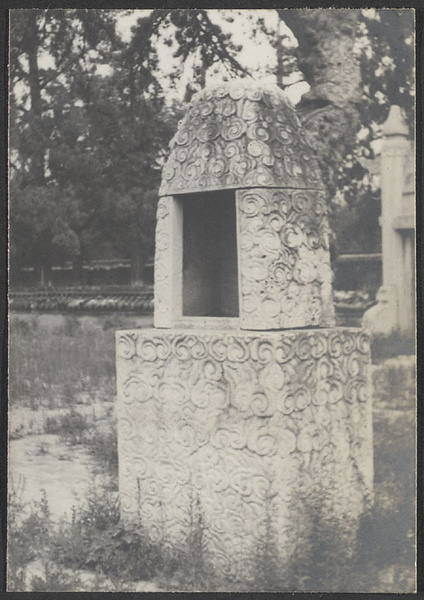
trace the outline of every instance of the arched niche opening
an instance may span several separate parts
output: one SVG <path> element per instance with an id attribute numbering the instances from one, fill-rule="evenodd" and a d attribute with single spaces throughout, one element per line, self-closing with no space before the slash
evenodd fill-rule
<path id="1" fill-rule="evenodd" d="M 180 195 L 178 200 L 182 214 L 182 248 L 183 252 L 182 269 L 182 317 L 226 317 L 233 318 L 239 316 L 238 263 L 237 258 L 237 225 L 235 191 L 220 191 Z"/>

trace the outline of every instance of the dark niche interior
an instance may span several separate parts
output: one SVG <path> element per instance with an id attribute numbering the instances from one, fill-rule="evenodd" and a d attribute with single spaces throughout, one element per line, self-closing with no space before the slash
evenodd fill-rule
<path id="1" fill-rule="evenodd" d="M 224 317 L 237 317 L 239 313 L 238 286 L 236 210 L 234 192 L 225 191 L 186 195 L 180 197 L 183 216 L 183 316 Z"/>

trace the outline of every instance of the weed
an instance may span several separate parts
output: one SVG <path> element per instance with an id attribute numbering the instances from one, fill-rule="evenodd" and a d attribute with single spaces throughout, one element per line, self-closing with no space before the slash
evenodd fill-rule
<path id="1" fill-rule="evenodd" d="M 115 496 L 109 493 L 101 493 L 95 488 L 91 488 L 83 507 L 73 510 L 71 525 L 63 523 L 54 540 L 54 554 L 57 560 L 66 567 L 77 568 L 86 567 L 106 575 L 113 580 L 127 581 L 131 580 L 150 579 L 156 574 L 158 567 L 162 562 L 159 547 L 150 543 L 140 527 L 125 527 L 119 523 L 119 505 Z"/>
<path id="2" fill-rule="evenodd" d="M 25 590 L 28 565 L 48 548 L 50 532 L 50 512 L 45 491 L 40 501 L 34 501 L 30 506 L 22 500 L 26 482 L 22 480 L 15 488 L 12 481 L 9 487 L 8 536 L 8 559 L 7 564 L 8 572 L 7 577 L 9 590 Z"/>
<path id="3" fill-rule="evenodd" d="M 59 433 L 60 431 L 60 418 L 57 416 L 48 416 L 46 419 L 44 428 L 44 432 L 47 434 L 52 434 L 54 435 Z"/>
<path id="4" fill-rule="evenodd" d="M 184 544 L 179 549 L 164 541 L 161 547 L 161 555 L 162 561 L 158 575 L 160 579 L 161 587 L 168 590 L 179 591 L 183 590 L 188 592 L 195 591 L 215 591 L 222 582 L 205 562 L 204 557 L 204 537 L 205 527 L 203 511 L 198 493 L 194 493 L 191 500 L 190 523 L 188 534 Z"/>
<path id="5" fill-rule="evenodd" d="M 48 443 L 44 442 L 40 442 L 37 449 L 36 454 L 40 456 L 46 455 L 49 453 L 49 449 L 50 445 Z"/>
<path id="6" fill-rule="evenodd" d="M 403 364 L 398 360 L 395 361 L 387 360 L 373 367 L 373 382 L 374 398 L 377 403 L 381 403 L 390 408 L 414 408 L 416 396 L 415 385 L 415 367 L 411 364 Z"/>
<path id="7" fill-rule="evenodd" d="M 308 546 L 307 559 L 303 564 L 303 574 L 308 576 L 303 581 L 304 585 L 303 590 L 308 591 L 338 591 L 346 589 L 350 589 L 348 581 L 352 574 L 352 560 L 355 550 L 356 528 L 355 520 L 343 519 L 333 512 L 331 512 L 323 497 L 316 498 L 308 503 L 310 529 L 308 533 L 308 539 L 304 541 Z"/>
<path id="8" fill-rule="evenodd" d="M 82 586 L 80 578 L 72 567 L 85 562 L 76 558 L 85 552 L 87 557 L 91 545 L 96 538 L 96 533 L 105 531 L 110 525 L 115 526 L 119 519 L 119 507 L 116 499 L 111 499 L 109 495 L 101 496 L 99 491 L 91 490 L 83 508 L 74 512 L 71 524 L 63 523 L 59 527 L 52 521 L 50 510 L 45 492 L 43 492 L 41 499 L 30 504 L 22 501 L 26 482 L 20 480 L 16 486 L 11 482 L 9 489 L 8 535 L 8 591 L 74 591 Z M 67 562 L 62 560 L 64 548 L 71 557 Z"/>
<path id="9" fill-rule="evenodd" d="M 61 334 L 68 337 L 75 337 L 80 335 L 81 331 L 81 324 L 79 319 L 74 315 L 70 314 L 66 314 L 64 318 L 64 324 L 62 329 Z"/>
<path id="10" fill-rule="evenodd" d="M 256 562 L 256 581 L 249 587 L 261 592 L 341 590 L 343 565 L 346 571 L 349 567 L 346 557 L 346 534 L 340 522 L 327 507 L 324 494 L 301 493 L 299 489 L 289 504 L 291 516 L 290 524 L 286 531 L 286 541 L 287 547 L 283 550 L 277 541 L 280 537 L 275 529 L 275 512 L 281 509 L 270 497 L 265 502 L 265 533 L 258 543 Z"/>
<path id="11" fill-rule="evenodd" d="M 117 479 L 118 471 L 118 460 L 117 437 L 116 424 L 112 421 L 110 430 L 106 431 L 101 431 L 95 426 L 90 428 L 83 437 L 82 441 L 98 462 L 113 479 Z"/>
<path id="12" fill-rule="evenodd" d="M 8 436 L 10 441 L 12 440 L 16 440 L 22 438 L 26 433 L 26 429 L 25 423 L 21 421 L 18 425 L 13 428 L 13 430 L 9 425 L 9 432 Z"/>
<path id="13" fill-rule="evenodd" d="M 109 577 L 112 581 L 117 580 L 125 581 L 150 580 L 157 575 L 160 566 L 164 564 L 163 556 L 160 546 L 151 542 L 140 527 L 124 527 L 115 525 L 100 532 L 94 537 L 90 545 L 85 561 L 85 565 L 100 571 Z"/>
<path id="14" fill-rule="evenodd" d="M 274 511 L 274 506 L 271 498 L 269 494 L 265 500 L 264 536 L 258 542 L 255 560 L 256 566 L 256 576 L 255 581 L 252 585 L 255 591 L 279 591 L 284 588 L 282 568 L 278 558 L 279 554 L 276 539 L 275 530 L 272 524 Z"/>
<path id="15" fill-rule="evenodd" d="M 65 381 L 59 392 L 58 397 L 50 399 L 49 408 L 53 409 L 57 403 L 57 399 L 60 398 L 60 405 L 65 407 L 74 406 L 77 402 L 77 397 L 75 383 L 69 381 Z"/>
<path id="16" fill-rule="evenodd" d="M 45 432 L 49 434 L 53 434 L 60 435 L 62 441 L 74 445 L 81 444 L 84 438 L 84 434 L 89 430 L 90 426 L 86 416 L 83 415 L 72 406 L 69 410 L 62 414 L 54 417 L 49 417 L 46 419 Z"/>
<path id="17" fill-rule="evenodd" d="M 11 487 L 9 502 L 7 584 L 9 591 L 72 591 L 81 584 L 80 580 L 74 572 L 69 572 L 49 558 L 54 537 L 54 524 L 51 520 L 51 515 L 45 491 L 39 501 L 33 501 L 30 507 L 22 501 L 25 483 L 21 482 L 17 488 Z M 23 517 L 23 511 L 29 508 L 29 514 Z M 34 566 L 36 571 L 33 575 Z"/>
<path id="18" fill-rule="evenodd" d="M 65 570 L 62 566 L 58 565 L 54 562 L 49 560 L 42 560 L 42 572 L 38 575 L 33 575 L 30 580 L 29 589 L 33 592 L 52 592 L 75 591 L 75 589 L 81 589 L 82 585 L 80 577 L 74 572 Z"/>
<path id="19" fill-rule="evenodd" d="M 48 434 L 59 435 L 60 440 L 66 444 L 75 445 L 84 445 L 94 457 L 96 461 L 106 472 L 113 480 L 117 480 L 118 470 L 118 460 L 117 439 L 116 420 L 110 415 L 106 423 L 101 423 L 96 419 L 94 415 L 84 414 L 73 406 L 62 414 L 47 417 L 45 423 L 44 431 Z"/>
<path id="20" fill-rule="evenodd" d="M 415 461 L 413 438 L 414 424 L 414 416 L 412 411 L 397 411 L 395 420 L 388 420 L 383 412 L 379 412 L 374 421 L 375 451 L 374 455 L 375 471 L 375 504 L 363 517 L 360 524 L 355 568 L 361 573 L 361 581 L 356 583 L 356 591 L 379 591 L 412 592 L 414 582 L 415 489 L 415 479 L 413 466 Z M 398 576 L 390 584 L 385 578 L 386 573 L 398 571 Z"/>

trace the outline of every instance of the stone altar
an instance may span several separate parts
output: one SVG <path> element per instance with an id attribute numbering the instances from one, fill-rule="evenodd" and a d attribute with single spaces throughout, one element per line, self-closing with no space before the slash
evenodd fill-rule
<path id="1" fill-rule="evenodd" d="M 325 191 L 309 140 L 280 90 L 239 83 L 202 91 L 193 98 L 171 144 L 171 152 L 163 173 L 157 214 L 154 329 L 117 332 L 119 482 L 122 520 L 141 525 L 153 541 L 178 550 L 186 546 L 197 532 L 204 566 L 220 580 L 249 585 L 257 576 L 261 553 L 270 545 L 276 568 L 284 570 L 311 535 L 318 509 L 320 519 L 341 527 L 353 539 L 358 520 L 372 497 L 372 420 L 369 387 L 369 339 L 366 330 L 334 327 Z"/>

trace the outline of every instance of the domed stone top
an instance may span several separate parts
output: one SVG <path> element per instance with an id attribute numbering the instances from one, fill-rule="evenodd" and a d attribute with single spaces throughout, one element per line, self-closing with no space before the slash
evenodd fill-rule
<path id="1" fill-rule="evenodd" d="M 246 79 L 237 82 L 203 90 L 194 95 L 170 145 L 171 152 L 163 171 L 160 196 L 205 191 L 254 187 L 279 187 L 305 189 L 324 189 L 312 146 L 295 112 L 288 103 L 282 90 L 276 86 L 254 84 Z"/>

